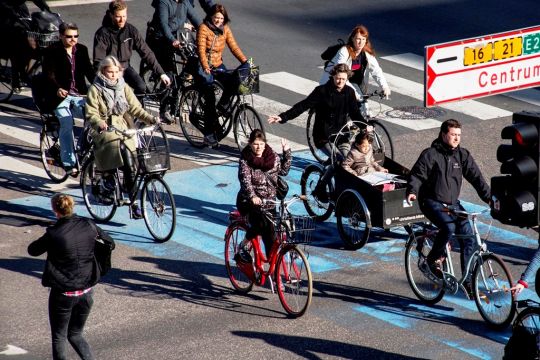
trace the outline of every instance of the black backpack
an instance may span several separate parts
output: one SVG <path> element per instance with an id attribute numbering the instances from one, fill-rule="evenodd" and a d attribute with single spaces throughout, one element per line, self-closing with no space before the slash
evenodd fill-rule
<path id="1" fill-rule="evenodd" d="M 322 52 L 320 56 L 321 56 L 322 60 L 325 60 L 324 67 L 325 69 L 327 66 L 337 53 L 345 44 L 344 40 L 342 39 L 338 39 L 338 43 L 330 46 L 324 51 Z"/>

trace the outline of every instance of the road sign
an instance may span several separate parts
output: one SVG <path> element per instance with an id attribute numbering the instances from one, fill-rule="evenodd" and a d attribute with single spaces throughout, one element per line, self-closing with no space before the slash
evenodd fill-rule
<path id="1" fill-rule="evenodd" d="M 540 26 L 507 32 L 427 46 L 425 48 L 425 59 L 424 106 L 428 107 L 461 100 L 475 98 L 532 87 L 540 86 Z"/>

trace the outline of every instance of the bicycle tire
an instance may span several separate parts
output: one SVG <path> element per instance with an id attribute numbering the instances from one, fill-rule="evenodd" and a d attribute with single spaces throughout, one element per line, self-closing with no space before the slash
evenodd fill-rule
<path id="1" fill-rule="evenodd" d="M 265 132 L 263 123 L 258 113 L 251 105 L 247 104 L 242 104 L 239 108 L 234 117 L 234 126 L 233 130 L 236 143 L 241 152 L 245 146 L 247 146 L 251 132 L 256 129 L 260 129 L 263 133 Z"/>
<path id="2" fill-rule="evenodd" d="M 371 230 L 371 224 L 368 224 L 366 211 L 357 195 L 351 192 L 346 191 L 340 195 L 336 205 L 336 215 L 338 232 L 347 249 L 352 250 L 356 250 L 361 248 L 368 242 Z"/>
<path id="3" fill-rule="evenodd" d="M 61 183 L 67 180 L 68 174 L 63 167 L 60 156 L 59 133 L 58 135 L 59 123 L 57 128 L 49 127 L 45 124 L 42 128 L 40 134 L 40 153 L 41 161 L 45 171 L 50 179 L 55 183 Z"/>
<path id="4" fill-rule="evenodd" d="M 11 59 L 7 58 L 0 58 L 0 103 L 7 102 L 12 97 L 14 90 L 12 84 L 12 68 Z"/>
<path id="5" fill-rule="evenodd" d="M 96 168 L 93 158 L 89 158 L 87 162 L 83 165 L 81 179 L 80 178 L 84 202 L 89 214 L 98 222 L 103 223 L 109 221 L 115 214 L 117 207 L 116 203 L 113 199 L 111 204 L 103 200 L 100 188 L 100 181 L 103 173 Z"/>
<path id="6" fill-rule="evenodd" d="M 311 109 L 309 112 L 306 127 L 306 134 L 308 146 L 313 156 L 319 163 L 323 164 L 329 161 L 329 156 L 324 152 L 316 147 L 313 138 L 313 130 L 315 119 L 315 110 Z"/>
<path id="7" fill-rule="evenodd" d="M 232 223 L 227 229 L 225 236 L 225 245 L 224 254 L 226 270 L 230 281 L 234 289 L 239 292 L 244 294 L 248 293 L 252 290 L 254 283 L 237 265 L 234 258 L 240 249 L 240 244 L 245 238 L 245 236 L 247 229 L 238 223 Z M 250 252 L 252 256 L 255 256 L 251 246 Z"/>
<path id="8" fill-rule="evenodd" d="M 305 196 L 305 199 L 303 200 L 304 206 L 308 214 L 313 217 L 316 222 L 325 222 L 332 214 L 334 210 L 334 205 L 331 201 L 324 203 L 317 199 L 313 194 L 316 186 L 322 177 L 324 172 L 316 165 L 308 165 L 303 171 L 301 177 L 301 194 Z M 332 191 L 330 182 L 326 187 L 329 198 Z"/>
<path id="9" fill-rule="evenodd" d="M 141 206 L 143 218 L 150 233 L 156 242 L 161 243 L 168 241 L 173 235 L 176 225 L 176 208 L 173 194 L 165 181 L 158 175 L 154 175 L 146 178 L 143 187 L 141 195 Z"/>
<path id="10" fill-rule="evenodd" d="M 372 144 L 374 157 L 379 162 L 383 161 L 385 156 L 391 159 L 394 159 L 394 148 L 392 139 L 387 129 L 380 121 L 374 119 L 369 121 L 370 125 L 374 126 L 375 138 Z M 384 153 L 384 156 L 380 155 Z"/>
<path id="11" fill-rule="evenodd" d="M 502 259 L 494 254 L 484 254 L 476 263 L 472 273 L 472 290 L 474 295 L 474 299 L 481 316 L 491 327 L 498 329 L 506 328 L 511 323 L 516 311 L 516 303 L 513 301 L 511 289 L 513 283 L 511 275 Z"/>
<path id="12" fill-rule="evenodd" d="M 515 359 L 526 360 L 536 360 L 540 358 L 540 345 L 538 345 L 538 341 L 540 338 L 540 307 L 528 307 L 519 313 L 513 323 L 513 333 L 505 349 L 503 360 Z M 526 337 L 529 341 L 527 343 L 523 343 L 524 339 L 522 336 L 514 347 L 508 348 L 510 342 L 515 335 L 517 329 L 520 329 L 531 335 Z M 519 334 L 523 335 L 525 334 L 521 333 Z"/>
<path id="13" fill-rule="evenodd" d="M 292 317 L 296 318 L 302 316 L 307 310 L 311 303 L 313 286 L 312 281 L 312 275 L 308 261 L 302 250 L 294 246 L 285 246 L 279 253 L 276 265 L 275 274 L 276 285 L 279 298 L 282 305 L 286 312 Z"/>
<path id="14" fill-rule="evenodd" d="M 422 235 L 410 235 L 406 245 L 405 256 L 405 267 L 406 275 L 409 285 L 416 297 L 424 303 L 432 305 L 438 303 L 443 297 L 445 293 L 444 287 L 440 284 L 438 284 L 429 279 L 420 268 L 420 256 L 417 249 L 418 248 L 417 243 L 422 242 L 421 250 L 424 258 L 425 259 L 431 250 L 433 242 L 433 238 Z"/>
<path id="15" fill-rule="evenodd" d="M 204 141 L 204 135 L 202 131 L 204 127 L 204 111 L 200 102 L 202 98 L 199 91 L 196 87 L 192 86 L 184 90 L 177 107 L 177 112 L 181 129 L 184 136 L 191 145 L 197 148 L 202 148 L 205 146 Z"/>

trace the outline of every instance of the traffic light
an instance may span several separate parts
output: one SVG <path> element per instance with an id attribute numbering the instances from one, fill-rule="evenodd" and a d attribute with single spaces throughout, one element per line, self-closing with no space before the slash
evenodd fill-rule
<path id="1" fill-rule="evenodd" d="M 539 225 L 539 218 L 538 205 L 540 184 L 539 179 L 539 162 L 540 144 L 539 140 L 540 130 L 540 113 L 521 112 L 513 114 L 512 125 L 505 127 L 501 133 L 502 139 L 511 140 L 511 144 L 501 144 L 497 150 L 497 160 L 502 163 L 500 171 L 504 176 L 491 177 L 491 186 L 492 198 L 491 213 L 492 217 L 505 224 L 523 227 L 533 227 Z"/>

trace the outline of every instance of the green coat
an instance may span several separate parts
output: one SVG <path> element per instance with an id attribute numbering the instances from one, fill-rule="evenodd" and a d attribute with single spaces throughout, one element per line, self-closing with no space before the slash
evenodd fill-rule
<path id="1" fill-rule="evenodd" d="M 133 118 L 138 118 L 148 124 L 155 124 L 155 117 L 144 110 L 138 99 L 136 98 L 132 89 L 126 83 L 125 88 L 125 93 L 129 108 L 122 116 L 118 115 L 112 115 L 107 119 L 107 112 L 106 103 L 98 88 L 92 85 L 88 91 L 86 105 L 86 118 L 93 130 L 92 135 L 95 146 L 94 150 L 96 167 L 101 171 L 111 170 L 123 166 L 123 162 L 120 152 L 120 144 L 123 136 L 115 132 L 105 132 L 99 133 L 99 124 L 104 121 L 118 129 L 126 130 L 131 128 L 133 123 Z M 123 139 L 126 146 L 133 152 L 136 150 L 136 136 Z"/>

